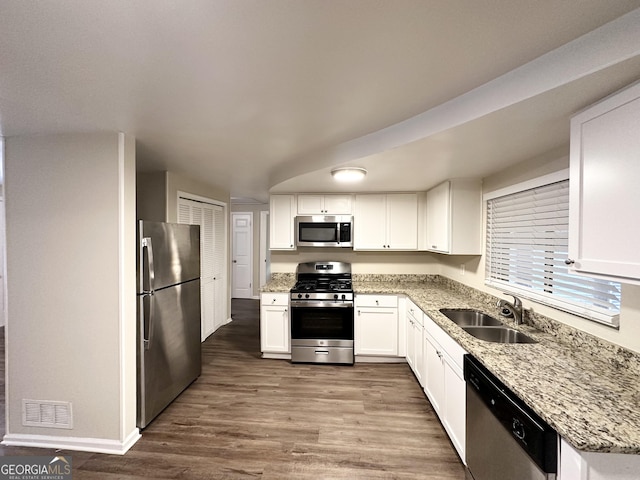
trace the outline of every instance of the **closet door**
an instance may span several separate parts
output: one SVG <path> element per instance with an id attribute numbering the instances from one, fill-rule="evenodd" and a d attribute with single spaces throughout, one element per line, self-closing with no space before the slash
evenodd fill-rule
<path id="1" fill-rule="evenodd" d="M 214 224 L 214 209 L 215 205 L 179 198 L 178 205 L 178 223 L 186 223 L 200 226 L 201 258 L 201 336 L 202 342 L 215 331 L 215 323 L 214 318 L 215 312 L 214 273 L 215 269 L 214 262 L 214 239 L 215 235 Z"/>

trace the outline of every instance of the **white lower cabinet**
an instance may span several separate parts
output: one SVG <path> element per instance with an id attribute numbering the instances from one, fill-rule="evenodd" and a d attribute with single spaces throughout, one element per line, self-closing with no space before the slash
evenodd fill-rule
<path id="1" fill-rule="evenodd" d="M 421 386 L 425 387 L 425 370 L 423 332 L 423 313 L 411 300 L 407 300 L 407 307 L 406 314 L 407 326 L 406 359 Z"/>
<path id="2" fill-rule="evenodd" d="M 356 295 L 355 300 L 354 350 L 355 355 L 398 356 L 398 300 L 396 295 Z"/>
<path id="3" fill-rule="evenodd" d="M 466 352 L 450 337 L 426 315 L 424 315 L 424 341 L 426 372 L 426 378 L 424 390 L 460 457 L 465 464 L 466 404 L 466 387 L 463 375 L 463 357 Z"/>
<path id="4" fill-rule="evenodd" d="M 607 453 L 585 452 L 578 451 L 561 438 L 560 443 L 560 453 L 558 473 L 558 480 L 638 480 L 640 471 L 640 455 Z"/>
<path id="5" fill-rule="evenodd" d="M 274 354 L 279 355 L 286 354 L 290 354 L 289 305 L 289 293 L 262 293 L 261 298 L 260 321 L 260 333 L 261 349 L 264 358 Z"/>

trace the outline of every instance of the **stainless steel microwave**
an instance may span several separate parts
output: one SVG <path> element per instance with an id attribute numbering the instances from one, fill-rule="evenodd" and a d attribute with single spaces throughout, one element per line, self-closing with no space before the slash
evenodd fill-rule
<path id="1" fill-rule="evenodd" d="M 340 215 L 342 216 L 329 216 L 316 215 L 312 216 L 299 216 L 295 217 L 295 225 L 296 245 L 305 247 L 353 247 L 352 226 L 352 216 Z"/>

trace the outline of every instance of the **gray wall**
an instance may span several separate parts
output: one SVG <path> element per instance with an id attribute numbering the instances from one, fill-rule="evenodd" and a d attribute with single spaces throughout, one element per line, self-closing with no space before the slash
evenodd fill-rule
<path id="1" fill-rule="evenodd" d="M 217 201 L 227 206 L 227 216 L 226 220 L 227 230 L 227 246 L 230 250 L 229 208 L 230 194 L 226 189 L 193 179 L 177 173 L 165 171 L 157 172 L 139 172 L 137 176 L 137 210 L 138 219 L 177 223 L 177 200 L 179 192 L 183 192 Z M 231 284 L 231 269 L 228 261 L 226 267 L 228 280 L 227 297 L 227 307 L 226 318 L 231 318 L 231 304 L 230 300 Z"/>
<path id="2" fill-rule="evenodd" d="M 116 447 L 138 433 L 135 427 L 136 401 L 135 333 L 136 318 L 135 287 L 135 140 L 116 133 L 12 137 L 6 138 L 5 170 L 6 174 L 7 268 L 7 436 L 27 434 L 74 438 L 71 443 L 79 439 L 97 439 Z M 73 410 L 73 430 L 21 426 L 21 399 L 71 401 Z"/>

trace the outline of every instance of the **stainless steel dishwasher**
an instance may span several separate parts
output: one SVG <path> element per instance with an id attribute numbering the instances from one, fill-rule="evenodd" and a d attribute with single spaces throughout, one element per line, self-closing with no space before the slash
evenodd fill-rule
<path id="1" fill-rule="evenodd" d="M 464 357 L 464 375 L 466 383 L 466 460 L 469 471 L 467 477 L 476 480 L 555 480 L 557 471 L 558 436 L 556 432 L 470 354 Z"/>

